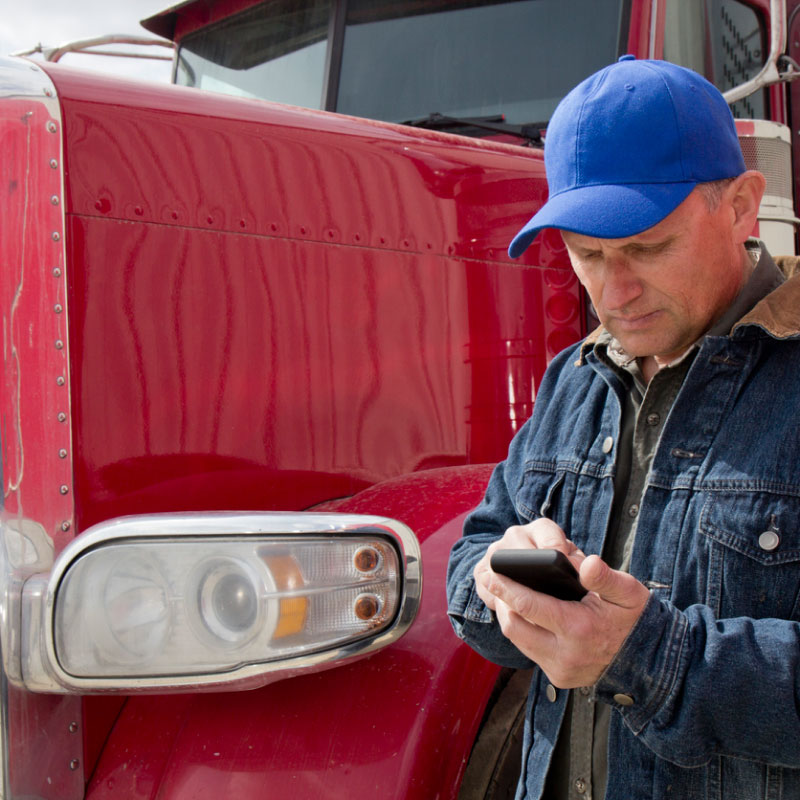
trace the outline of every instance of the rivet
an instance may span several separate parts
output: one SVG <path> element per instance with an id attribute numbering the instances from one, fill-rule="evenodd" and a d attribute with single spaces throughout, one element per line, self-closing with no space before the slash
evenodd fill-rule
<path id="1" fill-rule="evenodd" d="M 69 531 L 71 527 L 71 523 L 68 521 L 63 521 L 61 525 L 61 530 L 65 532 Z"/>
<path id="2" fill-rule="evenodd" d="M 56 314 L 60 314 L 63 310 L 63 306 L 60 304 L 55 304 L 53 309 Z"/>
<path id="3" fill-rule="evenodd" d="M 65 380 L 64 376 L 58 376 L 56 380 L 56 384 L 59 386 L 64 386 L 65 384 Z"/>
<path id="4" fill-rule="evenodd" d="M 61 448 L 58 453 L 59 457 L 63 459 L 67 457 L 68 454 L 67 451 L 68 450 Z"/>
<path id="5" fill-rule="evenodd" d="M 63 341 L 57 339 L 55 343 L 55 347 L 58 351 L 59 350 L 63 349 L 64 343 L 63 345 Z"/>
<path id="6" fill-rule="evenodd" d="M 143 214 L 143 208 L 140 206 L 136 206 L 134 209 L 135 214 L 138 216 L 142 216 Z"/>
<path id="7" fill-rule="evenodd" d="M 80 764 L 79 760 L 77 759 L 72 759 L 69 764 L 69 766 L 70 770 L 75 771 L 79 768 Z"/>
<path id="8" fill-rule="evenodd" d="M 58 166 L 58 161 L 55 159 L 50 159 L 49 164 L 51 168 L 56 169 Z"/>
<path id="9" fill-rule="evenodd" d="M 59 267 L 55 267 L 52 272 L 53 276 L 57 278 L 61 277 L 62 273 L 61 269 Z"/>
<path id="10" fill-rule="evenodd" d="M 213 217 L 209 215 L 208 217 L 207 215 L 207 223 L 209 224 L 213 224 Z"/>
<path id="11" fill-rule="evenodd" d="M 51 89 L 49 88 L 45 88 L 44 90 L 44 94 L 49 97 L 53 97 L 53 93 Z"/>
<path id="12" fill-rule="evenodd" d="M 56 242 L 60 241 L 61 237 L 59 232 L 56 231 L 52 233 L 51 238 Z"/>
<path id="13" fill-rule="evenodd" d="M 51 202 L 54 206 L 58 206 L 60 201 L 59 197 L 57 195 L 53 195 L 52 197 L 51 195 Z"/>
<path id="14" fill-rule="evenodd" d="M 56 123 L 52 121 L 48 121 L 47 125 L 46 126 L 48 131 L 52 133 L 54 133 L 57 131 L 57 127 Z"/>
<path id="15" fill-rule="evenodd" d="M 59 412 L 57 416 L 58 421 L 62 423 L 66 422 L 67 418 L 67 416 L 65 412 Z"/>
<path id="16" fill-rule="evenodd" d="M 59 489 L 59 491 L 62 495 L 66 495 L 69 491 L 69 487 L 66 485 L 61 485 Z"/>
<path id="17" fill-rule="evenodd" d="M 74 734 L 78 731 L 79 727 L 77 722 L 73 721 L 69 724 L 69 732 Z"/>

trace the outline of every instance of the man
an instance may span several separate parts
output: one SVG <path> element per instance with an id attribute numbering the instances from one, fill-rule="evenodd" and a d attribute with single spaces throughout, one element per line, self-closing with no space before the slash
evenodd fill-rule
<path id="1" fill-rule="evenodd" d="M 730 112 L 719 92 L 699 75 L 666 62 L 638 61 L 628 56 L 585 80 L 561 102 L 548 127 L 545 155 L 550 199 L 513 240 L 509 253 L 518 257 L 545 226 L 560 229 L 575 271 L 588 293 L 603 327 L 553 360 L 539 388 L 533 417 L 516 436 L 452 553 L 448 576 L 449 615 L 458 634 L 490 660 L 519 669 L 534 664 L 518 798 L 648 800 L 800 798 L 800 434 L 795 410 L 800 392 L 800 283 L 784 279 L 765 249 L 748 242 L 765 184 L 762 174 L 745 169 Z M 588 593 L 580 602 L 558 600 L 492 572 L 488 559 L 498 548 L 555 548 L 568 555 Z"/>

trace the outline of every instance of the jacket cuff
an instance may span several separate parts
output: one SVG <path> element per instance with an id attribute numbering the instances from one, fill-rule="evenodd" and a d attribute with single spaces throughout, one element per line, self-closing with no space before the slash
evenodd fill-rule
<path id="1" fill-rule="evenodd" d="M 679 675 L 688 629 L 688 622 L 684 615 L 673 606 L 663 602 L 651 593 L 645 608 L 617 654 L 595 686 L 598 700 L 605 702 L 618 709 L 630 730 L 638 735 L 669 699 Z"/>

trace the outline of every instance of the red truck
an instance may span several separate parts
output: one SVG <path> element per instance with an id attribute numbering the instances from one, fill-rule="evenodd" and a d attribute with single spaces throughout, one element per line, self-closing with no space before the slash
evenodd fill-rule
<path id="1" fill-rule="evenodd" d="M 3 375 L 0 397 L 3 497 L 0 513 L 1 798 L 198 798 L 501 798 L 513 793 L 527 681 L 484 661 L 455 639 L 445 615 L 444 582 L 448 552 L 513 434 L 531 413 L 539 380 L 550 358 L 589 330 L 593 317 L 556 232 L 545 233 L 517 263 L 505 254 L 509 240 L 547 195 L 541 150 L 549 114 L 570 86 L 623 53 L 674 60 L 703 72 L 731 97 L 749 164 L 767 171 L 769 184 L 759 232 L 776 252 L 795 252 L 792 151 L 800 128 L 800 98 L 790 84 L 800 32 L 799 1 L 568 0 L 364 2 L 357 0 L 190 0 L 142 23 L 176 44 L 174 87 L 131 81 L 20 57 L 0 60 L 0 245 Z"/>

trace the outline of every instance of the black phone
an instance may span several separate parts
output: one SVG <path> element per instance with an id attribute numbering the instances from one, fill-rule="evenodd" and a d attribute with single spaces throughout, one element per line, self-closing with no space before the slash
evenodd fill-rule
<path id="1" fill-rule="evenodd" d="M 552 549 L 534 549 L 505 549 L 494 552 L 490 560 L 491 569 L 529 588 L 545 593 L 562 600 L 579 600 L 588 592 L 580 583 L 577 571 L 562 552 Z"/>

